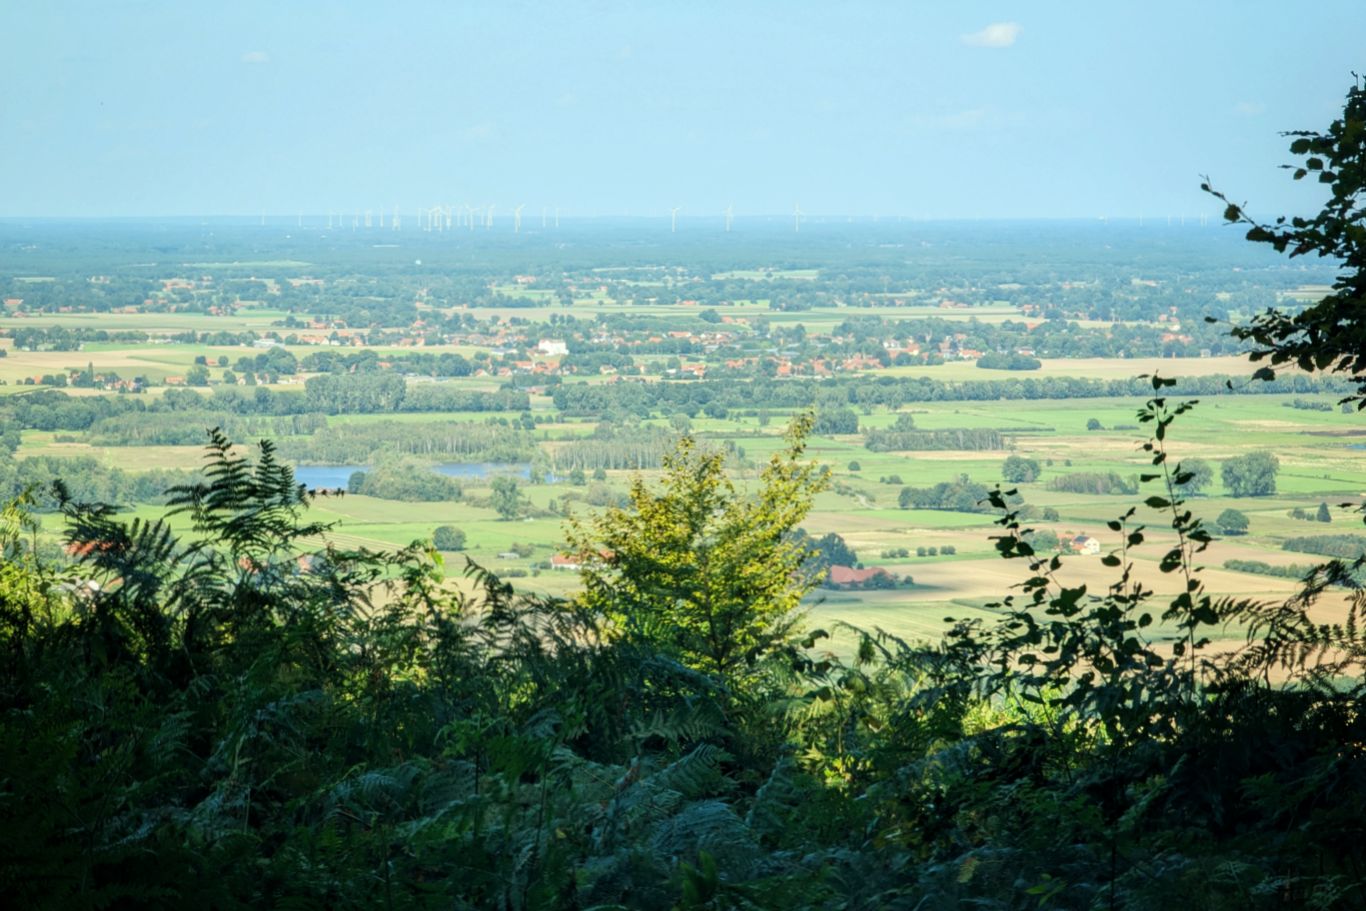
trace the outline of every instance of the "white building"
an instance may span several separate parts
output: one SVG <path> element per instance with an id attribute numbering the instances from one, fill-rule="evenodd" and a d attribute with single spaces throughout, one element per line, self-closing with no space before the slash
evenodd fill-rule
<path id="1" fill-rule="evenodd" d="M 1074 553 L 1086 555 L 1099 555 L 1101 551 L 1101 546 L 1099 541 L 1093 537 L 1082 534 L 1071 539 L 1071 549 Z"/>

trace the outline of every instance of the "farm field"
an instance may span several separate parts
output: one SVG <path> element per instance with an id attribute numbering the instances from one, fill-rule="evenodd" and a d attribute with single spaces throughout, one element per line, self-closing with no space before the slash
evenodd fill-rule
<path id="1" fill-rule="evenodd" d="M 636 251 L 608 229 L 592 257 L 621 256 L 622 266 L 585 268 L 547 239 L 406 240 L 418 257 L 364 245 L 360 236 L 265 242 L 255 233 L 240 255 L 188 256 L 160 265 L 109 260 L 105 281 L 134 283 L 150 304 L 89 313 L 61 306 L 30 313 L 27 299 L 61 285 L 72 264 L 54 254 L 11 280 L 0 323 L 0 403 L 58 391 L 77 400 L 135 401 L 146 412 L 68 427 L 54 405 L 17 430 L 15 457 L 133 476 L 155 470 L 178 479 L 202 465 L 204 430 L 222 423 L 245 445 L 268 436 L 295 462 L 352 471 L 398 470 L 409 483 L 438 464 L 500 461 L 459 437 L 502 439 L 524 504 L 512 521 L 493 510 L 489 477 L 463 477 L 438 500 L 358 492 L 320 498 L 313 509 L 339 547 L 393 548 L 429 539 L 439 525 L 465 533 L 465 551 L 444 555 L 456 578 L 466 557 L 507 576 L 520 589 L 559 597 L 573 594 L 577 574 L 547 567 L 561 548 L 568 516 L 588 517 L 620 501 L 633 479 L 656 480 L 659 458 L 682 429 L 725 451 L 731 480 L 750 490 L 792 416 L 807 410 L 842 421 L 811 436 L 807 453 L 829 469 L 829 486 L 802 525 L 812 536 L 838 535 L 867 567 L 879 567 L 899 581 L 894 589 L 814 592 L 806 599 L 813 623 L 859 625 L 918 640 L 942 634 L 945 616 L 979 616 L 1026 577 L 1026 566 L 996 557 L 994 515 L 961 502 L 952 508 L 917 507 L 906 491 L 964 484 L 1016 487 L 1031 515 L 1025 524 L 1063 540 L 1089 535 L 1109 554 L 1121 541 L 1105 524 L 1156 489 L 1136 496 L 1137 476 L 1148 470 L 1141 395 L 1099 393 L 1083 384 L 1135 390 L 1127 381 L 1150 373 L 1208 381 L 1198 406 L 1173 426 L 1168 445 L 1173 458 L 1207 462 L 1212 475 L 1188 507 L 1211 528 L 1228 509 L 1246 517 L 1245 533 L 1222 538 L 1203 555 L 1209 591 L 1230 598 L 1282 596 L 1296 580 L 1224 568 L 1226 561 L 1302 568 L 1316 557 L 1282 549 L 1288 539 L 1346 531 L 1366 493 L 1365 426 L 1337 406 L 1339 394 L 1308 383 L 1274 395 L 1248 385 L 1249 364 L 1194 316 L 1167 304 L 1166 287 L 1199 280 L 1181 293 L 1231 311 L 1267 298 L 1298 302 L 1326 287 L 1297 273 L 1279 277 L 1241 248 L 1205 234 L 1180 235 L 1209 265 L 1160 265 L 1178 255 L 1158 235 L 1126 235 L 1144 264 L 1118 267 L 1078 254 L 1093 240 L 1083 229 L 1058 226 L 1040 254 L 1009 233 L 983 228 L 991 253 L 977 253 L 965 228 L 944 229 L 932 242 L 867 243 L 844 263 L 817 238 L 728 251 L 696 241 L 669 253 L 662 243 Z M 1238 496 L 1220 478 L 1223 465 L 1262 450 L 1278 459 L 1274 494 Z M 1151 526 L 1151 540 L 1133 553 L 1145 581 L 1167 595 L 1174 581 L 1156 570 L 1167 520 L 1142 506 L 1133 521 Z M 1063 576 L 1095 593 L 1115 579 L 1098 554 L 1066 556 Z M 348 387 L 397 375 L 405 402 L 362 406 L 344 398 Z M 962 445 L 872 446 L 873 434 L 957 435 Z M 1032 346 L 1009 370 L 982 366 L 973 346 L 1006 351 L 1024 340 Z M 1101 273 L 1133 301 L 1107 312 L 1092 305 Z M 1060 391 L 1060 397 L 960 394 L 961 388 L 1017 388 L 1021 383 Z M 1035 464 L 1029 481 L 1004 483 L 1003 463 L 1012 456 Z M 1124 490 L 1077 493 L 1079 477 L 1120 485 Z M 526 276 L 538 256 L 565 271 Z M 100 385 L 110 377 L 140 382 L 136 391 Z M 1041 317 L 1055 298 L 1072 309 Z M 151 517 L 158 507 L 140 502 L 131 512 Z M 1067 331 L 1034 339 L 1061 319 Z M 905 389 L 890 405 L 876 391 Z M 1111 356 L 1085 355 L 1087 348 L 1116 348 Z M 72 294 L 88 294 L 90 285 L 68 282 Z M 1033 261 L 1062 264 L 1031 273 Z M 1317 522 L 1321 503 L 1334 521 Z M 729 391 L 724 408 L 708 402 Z"/>
<path id="2" fill-rule="evenodd" d="M 1057 520 L 1033 524 L 1066 535 L 1091 534 L 1109 551 L 1119 543 L 1104 524 L 1125 510 L 1133 497 L 1069 493 L 1049 489 L 1049 482 L 1076 472 L 1115 472 L 1128 477 L 1146 470 L 1134 413 L 1142 400 L 1123 401 L 1042 401 L 1026 403 L 927 403 L 905 409 L 924 428 L 981 427 L 1005 430 L 1008 447 L 993 451 L 869 452 L 855 435 L 815 436 L 809 453 L 830 468 L 835 488 L 820 495 L 804 526 L 813 534 L 839 533 L 867 566 L 879 566 L 915 584 L 886 591 L 847 592 L 817 589 L 806 602 L 815 625 L 848 624 L 911 639 L 934 638 L 945 630 L 944 617 L 975 617 L 1028 576 L 1023 561 L 1001 561 L 992 548 L 993 515 L 898 507 L 901 486 L 929 486 L 965 475 L 990 486 L 999 480 L 1002 461 L 1011 454 L 1036 459 L 1041 469 L 1038 481 L 1018 486 L 1028 503 L 1057 510 Z M 1239 508 L 1251 521 L 1246 535 L 1219 540 L 1203 557 L 1209 591 L 1229 598 L 1264 598 L 1290 593 L 1295 580 L 1223 570 L 1225 560 L 1259 560 L 1274 566 L 1310 563 L 1313 557 L 1281 551 L 1286 538 L 1320 532 L 1325 526 L 1288 517 L 1291 510 L 1329 502 L 1344 526 L 1352 520 L 1337 504 L 1361 502 L 1366 489 L 1366 464 L 1352 447 L 1354 415 L 1282 407 L 1294 397 L 1222 396 L 1205 401 L 1176 425 L 1170 447 L 1176 457 L 1222 461 L 1259 448 L 1274 447 L 1282 464 L 1275 497 L 1226 497 L 1218 486 L 1191 501 L 1191 510 L 1211 525 L 1224 509 Z M 429 538 L 437 525 L 455 525 L 468 536 L 466 552 L 446 554 L 448 571 L 457 576 L 466 557 L 500 573 L 512 573 L 517 588 L 563 597 L 575 590 L 575 573 L 541 569 L 561 547 L 565 518 L 548 510 L 552 501 L 583 491 L 563 479 L 524 487 L 536 516 L 509 522 L 478 502 L 488 491 L 476 482 L 466 484 L 465 500 L 454 502 L 398 502 L 360 495 L 321 498 L 313 509 L 318 519 L 337 524 L 329 538 L 340 547 L 390 548 Z M 20 456 L 87 457 L 127 472 L 156 468 L 192 470 L 203 460 L 199 445 L 102 447 L 58 440 L 52 432 L 26 431 Z M 758 463 L 778 447 L 782 416 L 777 414 L 764 429 L 751 420 L 697 421 L 695 429 L 709 445 L 731 442 L 744 450 L 747 461 L 733 472 L 741 487 L 752 483 Z M 1077 555 L 1065 559 L 1064 580 L 1101 592 L 1116 576 L 1097 557 Z M 1159 533 L 1134 554 L 1144 579 L 1152 581 L 1159 594 L 1174 594 L 1174 580 L 1157 572 L 1156 561 L 1166 542 Z M 413 426 L 437 420 L 485 420 L 488 415 L 348 415 L 337 424 L 363 426 L 396 419 Z M 612 470 L 605 483 L 619 492 L 637 475 L 652 480 L 655 472 Z M 592 427 L 568 423 L 543 425 L 544 434 L 587 437 Z M 876 410 L 860 418 L 869 427 L 890 426 L 896 415 Z M 916 547 L 955 548 L 954 556 L 915 557 Z M 1163 518 L 1141 509 L 1138 519 L 1160 529 Z M 598 509 L 581 503 L 563 507 L 583 516 Z M 1094 417 L 1110 430 L 1086 431 L 1087 420 Z M 908 559 L 882 556 L 901 547 L 913 554 Z M 530 548 L 524 557 L 509 553 L 518 544 Z M 848 636 L 836 638 L 837 648 L 849 648 Z"/>

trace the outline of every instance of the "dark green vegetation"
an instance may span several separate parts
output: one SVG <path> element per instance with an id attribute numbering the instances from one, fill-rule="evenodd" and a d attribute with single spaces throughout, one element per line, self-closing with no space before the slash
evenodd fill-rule
<path id="1" fill-rule="evenodd" d="M 1347 93 L 1342 115 L 1324 131 L 1297 131 L 1285 134 L 1294 138 L 1289 151 L 1299 159 L 1292 172 L 1296 181 L 1312 175 L 1331 190 L 1331 197 L 1315 217 L 1280 217 L 1271 225 L 1256 222 L 1238 205 L 1206 183 L 1202 187 L 1226 203 L 1225 218 L 1232 223 L 1248 224 L 1247 240 L 1265 244 L 1292 257 L 1313 255 L 1341 265 L 1331 292 L 1314 305 L 1294 314 L 1268 307 L 1245 325 L 1233 326 L 1232 336 L 1254 343 L 1253 360 L 1268 360 L 1271 366 L 1262 369 L 1265 375 L 1274 377 L 1276 365 L 1293 364 L 1307 370 L 1328 370 L 1349 375 L 1358 390 L 1352 398 L 1359 408 L 1366 408 L 1366 324 L 1360 317 L 1366 302 L 1366 212 L 1360 204 L 1366 188 L 1366 89 L 1355 83 Z"/>
<path id="2" fill-rule="evenodd" d="M 729 486 L 718 457 L 685 446 L 670 458 L 661 487 L 633 489 L 629 505 L 579 530 L 579 550 L 592 558 L 583 597 L 568 601 L 525 598 L 478 569 L 472 598 L 443 590 L 435 551 L 419 546 L 384 553 L 305 545 L 328 531 L 308 518 L 311 497 L 267 446 L 252 465 L 216 437 L 202 478 L 171 491 L 170 507 L 192 523 L 183 537 L 159 521 L 129 523 L 58 490 L 75 567 L 59 574 L 28 551 L 23 504 L 7 507 L 0 535 L 0 733 L 2 869 L 10 900 L 26 907 L 890 908 L 1164 906 L 1178 899 L 1196 907 L 1357 906 L 1366 853 L 1358 836 L 1366 802 L 1361 672 L 1366 646 L 1354 627 L 1317 626 L 1306 616 L 1315 596 L 1277 607 L 1211 598 L 1194 563 L 1210 538 L 1176 495 L 1185 472 L 1164 458 L 1166 428 L 1188 406 L 1155 398 L 1141 416 L 1160 430 L 1149 444 L 1155 492 L 1144 507 L 1177 535 L 1162 567 L 1190 580 L 1181 594 L 1162 602 L 1137 583 L 1129 554 L 1107 558 L 1115 578 L 1104 592 L 1071 586 L 1060 558 L 1036 556 L 1016 511 L 1002 513 L 997 550 L 1030 565 L 1032 579 L 988 621 L 960 622 L 938 647 L 864 634 L 850 663 L 820 652 L 822 633 L 791 612 L 814 578 L 798 572 L 807 538 L 794 532 L 825 476 L 803 459 L 799 424 L 751 496 Z M 1250 629 L 1246 648 L 1217 656 L 1201 651 L 1207 632 L 1229 621 Z M 1112 523 L 1136 550 L 1146 536 L 1132 509 Z"/>

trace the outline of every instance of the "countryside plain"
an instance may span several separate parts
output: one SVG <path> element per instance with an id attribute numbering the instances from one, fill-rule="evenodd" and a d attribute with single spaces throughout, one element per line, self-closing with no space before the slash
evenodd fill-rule
<path id="1" fill-rule="evenodd" d="M 164 513 L 160 491 L 199 468 L 211 425 L 245 446 L 270 438 L 307 484 L 323 489 L 312 510 L 338 548 L 398 549 L 448 526 L 463 534 L 463 548 L 442 553 L 452 586 L 469 558 L 530 593 L 572 598 L 579 573 L 562 568 L 567 524 L 621 504 L 634 479 L 652 483 L 681 432 L 727 454 L 727 473 L 742 490 L 753 484 L 793 416 L 810 411 L 817 419 L 807 453 L 829 469 L 829 483 L 802 526 L 814 540 L 838 535 L 860 569 L 882 568 L 873 585 L 818 586 L 804 602 L 813 626 L 877 628 L 908 640 L 937 640 L 948 618 L 983 618 L 1028 575 L 1022 561 L 1003 561 L 993 545 L 998 513 L 979 501 L 995 485 L 1019 491 L 1025 523 L 1065 557 L 1062 578 L 1101 593 L 1117 576 L 1102 560 L 1124 543 L 1106 524 L 1128 508 L 1150 463 L 1136 413 L 1153 391 L 1140 375 L 1177 378 L 1171 400 L 1200 400 L 1170 431 L 1171 458 L 1204 462 L 1210 473 L 1186 504 L 1218 537 L 1200 558 L 1209 592 L 1228 598 L 1277 598 L 1297 589 L 1298 571 L 1360 545 L 1337 535 L 1366 493 L 1359 419 L 1337 405 L 1345 391 L 1329 379 L 1286 373 L 1262 382 L 1226 325 L 1268 306 L 1289 307 L 1321 295 L 1332 274 L 1249 247 L 1235 230 L 1211 226 L 1084 222 L 954 223 L 822 220 L 740 220 L 730 232 L 716 220 L 567 220 L 563 226 L 466 223 L 459 216 L 417 227 L 326 225 L 326 219 L 1 223 L 0 424 L 13 452 L 0 451 L 4 495 L 62 476 L 82 495 L 148 518 Z M 1158 571 L 1168 518 L 1141 506 L 1133 522 L 1151 522 L 1147 543 L 1128 552 L 1143 579 L 1165 595 L 1177 582 Z M 1222 468 L 1261 451 L 1277 459 L 1272 490 L 1231 488 Z M 42 541 L 60 559 L 60 520 L 40 511 Z M 1218 528 L 1227 510 L 1246 516 L 1246 528 Z M 1004 477 L 1009 458 L 1030 466 L 1023 480 Z M 1098 554 L 1071 546 L 1076 538 L 1099 541 Z"/>

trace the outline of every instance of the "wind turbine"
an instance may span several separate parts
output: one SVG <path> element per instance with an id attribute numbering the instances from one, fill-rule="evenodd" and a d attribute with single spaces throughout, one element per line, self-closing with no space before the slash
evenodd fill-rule
<path id="1" fill-rule="evenodd" d="M 733 216 L 733 205 L 728 205 L 725 211 L 724 229 L 726 233 L 731 231 Z"/>
<path id="2" fill-rule="evenodd" d="M 794 204 L 794 233 L 799 233 L 800 229 L 800 222 L 802 214 L 799 204 Z"/>
<path id="3" fill-rule="evenodd" d="M 682 208 L 676 206 L 671 209 L 671 233 L 676 233 L 677 214 Z"/>
<path id="4" fill-rule="evenodd" d="M 392 229 L 396 231 L 400 230 L 401 225 L 400 216 L 400 211 L 399 206 L 395 205 L 394 208 L 391 223 Z"/>
<path id="5" fill-rule="evenodd" d="M 520 234 L 521 213 L 526 204 L 520 204 L 514 208 L 514 234 Z"/>
<path id="6" fill-rule="evenodd" d="M 547 225 L 547 207 L 543 206 L 542 211 L 541 225 L 543 232 Z"/>
<path id="7" fill-rule="evenodd" d="M 484 226 L 486 230 L 493 227 L 495 205 L 491 204 L 487 208 L 486 218 Z"/>

